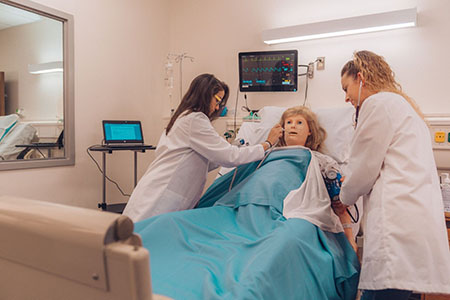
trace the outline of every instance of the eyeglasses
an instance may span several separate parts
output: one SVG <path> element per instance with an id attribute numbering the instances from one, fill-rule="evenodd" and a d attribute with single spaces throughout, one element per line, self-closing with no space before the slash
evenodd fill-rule
<path id="1" fill-rule="evenodd" d="M 222 100 L 224 100 L 217 95 L 214 95 L 214 97 L 216 100 L 216 105 L 222 106 Z"/>

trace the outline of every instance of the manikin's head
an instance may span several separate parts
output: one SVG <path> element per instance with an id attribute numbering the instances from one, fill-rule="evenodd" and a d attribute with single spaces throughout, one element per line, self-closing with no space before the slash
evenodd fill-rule
<path id="1" fill-rule="evenodd" d="M 319 150 L 326 137 L 326 132 L 320 125 L 315 114 L 309 109 L 303 106 L 298 106 L 287 109 L 283 114 L 281 118 L 280 123 L 284 130 L 284 134 L 279 144 L 281 146 L 289 146 L 298 145 L 307 147 L 313 150 Z"/>

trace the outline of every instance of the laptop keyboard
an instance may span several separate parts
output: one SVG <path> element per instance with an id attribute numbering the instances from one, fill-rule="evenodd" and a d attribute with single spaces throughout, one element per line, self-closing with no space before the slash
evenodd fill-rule
<path id="1" fill-rule="evenodd" d="M 136 147 L 140 147 L 145 145 L 143 144 L 106 144 L 108 145 L 104 145 L 107 147 L 113 149 L 129 148 Z"/>

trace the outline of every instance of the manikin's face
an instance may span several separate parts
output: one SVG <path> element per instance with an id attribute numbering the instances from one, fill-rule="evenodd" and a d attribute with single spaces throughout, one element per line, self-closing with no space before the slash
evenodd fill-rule
<path id="1" fill-rule="evenodd" d="M 226 93 L 222 90 L 215 94 L 211 100 L 210 108 L 210 112 L 209 116 L 210 116 L 216 111 L 220 108 L 220 104 L 225 94 Z"/>
<path id="2" fill-rule="evenodd" d="M 287 146 L 291 146 L 296 145 L 305 146 L 307 138 L 311 133 L 307 122 L 305 118 L 301 115 L 294 115 L 285 119 L 284 124 L 284 130 L 285 128 L 284 137 Z"/>

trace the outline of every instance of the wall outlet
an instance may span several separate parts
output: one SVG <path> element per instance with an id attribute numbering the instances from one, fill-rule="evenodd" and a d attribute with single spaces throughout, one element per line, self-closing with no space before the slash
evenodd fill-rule
<path id="1" fill-rule="evenodd" d="M 437 143 L 444 143 L 445 141 L 445 137 L 446 133 L 443 131 L 436 131 L 434 134 L 434 141 Z"/>
<path id="2" fill-rule="evenodd" d="M 424 116 L 430 131 L 432 146 L 434 150 L 438 149 L 447 151 L 450 150 L 450 142 L 449 138 L 450 132 L 450 114 L 431 114 Z M 447 156 L 446 160 L 450 163 L 449 157 Z M 448 153 L 445 155 L 449 155 Z"/>
<path id="3" fill-rule="evenodd" d="M 317 70 L 324 70 L 325 66 L 325 57 L 318 57 L 317 60 Z"/>

